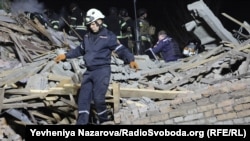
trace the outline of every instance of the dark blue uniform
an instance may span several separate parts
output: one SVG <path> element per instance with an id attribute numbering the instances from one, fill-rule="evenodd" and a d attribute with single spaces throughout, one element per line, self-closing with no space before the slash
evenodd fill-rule
<path id="1" fill-rule="evenodd" d="M 180 58 L 182 58 L 182 54 L 180 50 L 179 46 L 176 41 L 169 37 L 167 37 L 159 41 L 158 42 L 154 47 L 153 49 L 152 49 L 155 54 L 161 53 L 162 56 L 165 61 L 166 62 L 175 61 L 179 59 Z"/>
<path id="2" fill-rule="evenodd" d="M 110 62 L 111 64 L 111 54 L 114 50 L 120 58 L 126 63 L 131 63 L 129 62 L 134 61 L 134 57 L 132 53 L 128 49 L 122 45 L 117 43 L 117 39 L 115 34 L 103 27 L 100 32 L 96 33 L 92 33 L 90 32 L 85 35 L 82 44 L 76 48 L 71 50 L 66 54 L 66 58 L 73 58 L 83 56 L 87 69 L 83 76 L 83 79 L 78 100 L 78 107 L 79 115 L 78 119 L 77 124 L 86 124 L 88 123 L 90 107 L 92 99 L 93 99 L 95 106 L 100 122 L 104 122 L 108 120 L 107 117 L 108 117 L 106 109 L 105 96 L 108 89 L 110 79 L 111 71 Z"/>

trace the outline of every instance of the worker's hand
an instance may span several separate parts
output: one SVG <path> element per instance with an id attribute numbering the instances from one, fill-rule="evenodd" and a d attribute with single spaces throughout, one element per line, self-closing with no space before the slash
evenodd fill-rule
<path id="1" fill-rule="evenodd" d="M 131 61 L 130 64 L 130 68 L 135 69 L 137 71 L 139 69 L 138 65 L 135 61 Z"/>
<path id="2" fill-rule="evenodd" d="M 54 59 L 57 64 L 59 62 L 66 59 L 66 55 L 65 54 L 61 54 L 59 55 Z"/>

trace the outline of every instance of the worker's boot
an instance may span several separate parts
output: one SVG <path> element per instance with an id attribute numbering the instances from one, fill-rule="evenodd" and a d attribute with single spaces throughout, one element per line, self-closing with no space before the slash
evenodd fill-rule
<path id="1" fill-rule="evenodd" d="M 75 124 L 80 125 L 87 125 L 89 121 L 89 114 L 85 113 L 82 113 L 78 115 L 77 123 Z"/>
<path id="2" fill-rule="evenodd" d="M 114 125 L 113 116 L 112 112 L 108 111 L 107 112 L 103 113 L 105 114 L 99 115 L 99 121 L 101 125 Z"/>

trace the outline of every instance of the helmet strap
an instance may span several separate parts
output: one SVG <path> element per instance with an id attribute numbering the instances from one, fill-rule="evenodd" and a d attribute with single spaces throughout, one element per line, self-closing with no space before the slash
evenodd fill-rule
<path id="1" fill-rule="evenodd" d="M 98 27 L 99 25 L 100 30 L 102 28 L 102 24 L 100 24 L 96 21 L 98 21 L 97 19 L 95 22 Z"/>

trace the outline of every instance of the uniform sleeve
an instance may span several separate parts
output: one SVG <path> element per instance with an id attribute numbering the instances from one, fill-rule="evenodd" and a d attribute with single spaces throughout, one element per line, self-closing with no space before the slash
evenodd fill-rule
<path id="1" fill-rule="evenodd" d="M 119 58 L 123 60 L 125 64 L 131 63 L 130 62 L 135 60 L 134 56 L 128 49 L 128 48 L 121 44 L 120 44 L 115 51 L 115 52 L 119 57 Z"/>
<path id="2" fill-rule="evenodd" d="M 156 54 L 162 51 L 164 46 L 164 42 L 162 41 L 160 41 L 153 49 L 152 47 L 152 51 Z"/>
<path id="3" fill-rule="evenodd" d="M 72 49 L 68 52 L 66 54 L 66 58 L 70 59 L 71 58 L 76 58 L 80 56 L 83 56 L 85 53 L 85 47 L 83 43 L 82 43 L 74 49 Z"/>
<path id="4" fill-rule="evenodd" d="M 109 46 L 111 50 L 115 50 L 118 45 L 119 47 L 119 43 L 117 42 L 117 38 L 115 34 L 114 35 L 113 33 L 109 35 L 110 38 L 108 46 Z"/>
<path id="5" fill-rule="evenodd" d="M 119 58 L 123 60 L 125 64 L 127 64 L 131 62 L 132 61 L 134 61 L 134 56 L 128 49 L 128 48 L 123 45 L 118 43 L 117 40 L 116 36 L 113 33 L 111 36 L 110 43 L 109 45 L 111 46 L 111 50 L 115 52 L 118 56 Z"/>

